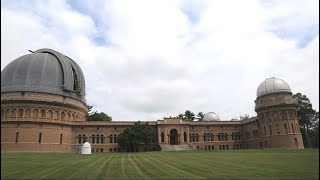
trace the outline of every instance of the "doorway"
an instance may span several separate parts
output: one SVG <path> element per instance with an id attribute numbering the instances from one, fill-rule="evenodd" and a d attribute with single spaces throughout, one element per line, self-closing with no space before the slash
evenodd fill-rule
<path id="1" fill-rule="evenodd" d="M 178 133 L 176 129 L 172 129 L 171 131 L 170 129 L 170 145 L 177 145 L 178 143 Z"/>

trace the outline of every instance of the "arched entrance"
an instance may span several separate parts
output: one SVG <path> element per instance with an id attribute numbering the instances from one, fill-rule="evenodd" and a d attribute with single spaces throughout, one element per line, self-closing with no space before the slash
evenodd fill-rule
<path id="1" fill-rule="evenodd" d="M 175 145 L 179 144 L 178 139 L 178 133 L 176 129 L 172 129 L 171 131 L 170 129 L 170 145 Z"/>

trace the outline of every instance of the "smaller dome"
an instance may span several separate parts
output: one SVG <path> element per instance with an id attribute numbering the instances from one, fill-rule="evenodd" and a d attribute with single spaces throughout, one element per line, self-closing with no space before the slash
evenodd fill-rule
<path id="1" fill-rule="evenodd" d="M 220 121 L 220 117 L 214 112 L 209 112 L 205 114 L 203 120 L 201 121 Z"/>
<path id="2" fill-rule="evenodd" d="M 259 97 L 268 94 L 283 92 L 291 93 L 291 90 L 288 84 L 288 83 L 283 80 L 278 78 L 273 77 L 265 80 L 260 84 L 257 90 L 257 97 Z"/>
<path id="3" fill-rule="evenodd" d="M 91 147 L 90 143 L 86 142 L 81 146 L 84 147 L 90 147 L 91 149 Z"/>

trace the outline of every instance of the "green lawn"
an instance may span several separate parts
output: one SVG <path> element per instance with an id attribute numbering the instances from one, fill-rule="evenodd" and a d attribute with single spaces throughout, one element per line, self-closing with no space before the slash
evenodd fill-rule
<path id="1" fill-rule="evenodd" d="M 1 153 L 1 178 L 4 179 L 319 179 L 319 149 L 307 149 L 305 150 L 251 150 L 207 151 L 164 152 L 123 153 L 96 153 L 91 155 L 87 155 L 64 153 Z"/>

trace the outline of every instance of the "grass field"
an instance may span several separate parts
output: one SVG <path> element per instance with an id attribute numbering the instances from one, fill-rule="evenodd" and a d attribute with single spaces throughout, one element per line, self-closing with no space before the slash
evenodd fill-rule
<path id="1" fill-rule="evenodd" d="M 119 153 L 96 153 L 91 155 L 87 155 L 64 153 L 1 153 L 1 178 L 4 179 L 319 179 L 319 149 L 307 149 L 305 150 L 254 150 L 204 151 L 166 152 Z"/>

